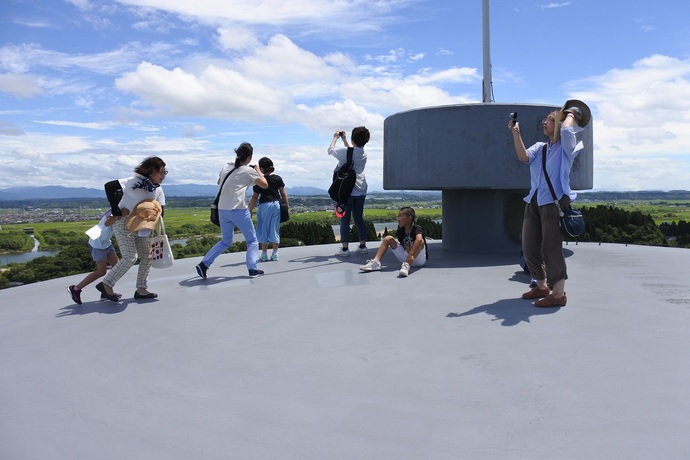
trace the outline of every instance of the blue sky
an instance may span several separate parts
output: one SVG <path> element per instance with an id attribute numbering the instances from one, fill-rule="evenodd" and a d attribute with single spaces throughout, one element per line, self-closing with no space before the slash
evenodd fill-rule
<path id="1" fill-rule="evenodd" d="M 146 155 L 162 156 L 170 171 L 166 184 L 214 184 L 220 167 L 235 156 L 232 149 L 245 140 L 255 145 L 255 158 L 270 156 L 287 185 L 326 188 L 335 164 L 326 153 L 333 131 L 364 124 L 372 131 L 367 172 L 370 190 L 382 190 L 383 120 L 392 113 L 423 107 L 482 102 L 482 0 L 131 0 L 109 1 L 75 0 L 3 0 L 0 8 L 0 187 L 54 185 L 100 188 L 108 179 L 126 176 Z M 491 1 L 491 53 L 495 102 L 561 104 L 569 98 L 583 99 L 592 109 L 594 120 L 594 190 L 690 190 L 690 4 L 685 0 L 661 0 L 647 2 L 576 0 L 557 2 L 535 0 Z"/>

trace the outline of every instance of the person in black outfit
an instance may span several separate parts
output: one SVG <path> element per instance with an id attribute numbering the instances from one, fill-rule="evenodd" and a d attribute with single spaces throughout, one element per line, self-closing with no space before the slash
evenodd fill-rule
<path id="1" fill-rule="evenodd" d="M 249 211 L 251 215 L 258 199 L 257 224 L 257 238 L 262 250 L 259 260 L 263 262 L 269 260 L 267 253 L 268 244 L 272 242 L 273 250 L 270 260 L 274 261 L 278 261 L 278 250 L 280 242 L 280 200 L 284 201 L 289 208 L 289 200 L 285 190 L 285 185 L 281 176 L 273 173 L 275 169 L 272 161 L 269 157 L 264 157 L 259 160 L 259 167 L 264 175 L 268 183 L 268 188 L 263 188 L 255 184 L 253 190 L 253 194 L 249 204 Z"/>

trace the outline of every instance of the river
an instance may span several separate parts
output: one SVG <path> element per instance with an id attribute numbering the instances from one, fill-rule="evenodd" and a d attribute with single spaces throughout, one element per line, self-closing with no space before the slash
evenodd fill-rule
<path id="1" fill-rule="evenodd" d="M 41 251 L 38 250 L 39 245 L 39 241 L 31 235 L 34 241 L 34 246 L 31 252 L 6 253 L 0 254 L 0 266 L 4 266 L 13 263 L 21 263 L 29 261 L 42 256 L 53 256 L 59 253 L 59 250 Z"/>

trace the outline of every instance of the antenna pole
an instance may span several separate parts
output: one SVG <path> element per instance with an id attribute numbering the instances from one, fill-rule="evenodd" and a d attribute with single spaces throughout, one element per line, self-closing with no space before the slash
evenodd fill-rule
<path id="1" fill-rule="evenodd" d="M 482 87 L 483 97 L 482 99 L 484 103 L 490 102 L 494 102 L 493 92 L 493 88 L 491 72 L 490 47 L 490 23 L 489 0 L 482 0 L 482 22 L 483 44 L 483 72 Z"/>

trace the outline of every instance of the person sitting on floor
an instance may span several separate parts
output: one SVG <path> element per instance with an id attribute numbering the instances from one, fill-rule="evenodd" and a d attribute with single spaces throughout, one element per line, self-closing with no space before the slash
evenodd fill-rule
<path id="1" fill-rule="evenodd" d="M 360 270 L 367 272 L 381 270 L 381 259 L 390 246 L 393 253 L 402 264 L 398 274 L 402 277 L 407 277 L 411 266 L 418 267 L 423 266 L 428 258 L 425 239 L 422 227 L 415 223 L 416 214 L 413 208 L 409 207 L 403 207 L 399 209 L 398 218 L 398 228 L 395 237 L 388 235 L 384 237 L 374 259 L 367 261 L 366 265 L 360 267 Z"/>

